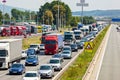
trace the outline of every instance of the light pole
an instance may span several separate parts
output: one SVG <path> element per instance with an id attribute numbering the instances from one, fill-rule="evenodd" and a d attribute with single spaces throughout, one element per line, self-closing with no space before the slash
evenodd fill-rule
<path id="1" fill-rule="evenodd" d="M 4 24 L 4 20 L 5 22 L 4 17 L 4 12 L 6 0 L 4 0 L 2 1 L 3 5 L 3 26 Z"/>
<path id="2" fill-rule="evenodd" d="M 59 29 L 59 0 L 58 1 L 58 23 L 57 28 L 59 31 L 58 27 Z"/>

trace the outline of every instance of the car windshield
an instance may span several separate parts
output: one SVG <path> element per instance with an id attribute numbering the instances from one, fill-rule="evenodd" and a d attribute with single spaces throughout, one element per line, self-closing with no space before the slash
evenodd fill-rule
<path id="1" fill-rule="evenodd" d="M 70 50 L 70 48 L 66 48 L 68 47 L 64 48 L 62 49 L 64 50 Z"/>
<path id="2" fill-rule="evenodd" d="M 13 63 L 12 68 L 19 68 L 23 66 L 20 64 L 14 64 Z"/>
<path id="3" fill-rule="evenodd" d="M 41 65 L 40 70 L 50 70 L 50 66 L 44 65 L 46 66 L 42 66 Z"/>
<path id="4" fill-rule="evenodd" d="M 35 73 L 27 73 L 26 72 L 25 77 L 36 77 L 38 75 Z"/>
<path id="5" fill-rule="evenodd" d="M 52 56 L 56 58 L 61 57 L 61 55 L 59 54 L 55 55 Z"/>
<path id="6" fill-rule="evenodd" d="M 46 40 L 46 44 L 56 44 L 56 41 L 52 40 L 48 40 L 50 41 Z"/>
<path id="7" fill-rule="evenodd" d="M 87 38 L 83 38 L 83 40 L 82 38 L 80 42 L 86 42 L 87 40 Z"/>
<path id="8" fill-rule="evenodd" d="M 70 54 L 70 52 L 64 52 L 61 54 Z"/>
<path id="9" fill-rule="evenodd" d="M 59 63 L 59 60 L 50 60 L 49 64 L 50 63 Z"/>
<path id="10" fill-rule="evenodd" d="M 71 35 L 65 35 L 64 38 L 65 40 L 70 39 L 72 39 L 73 36 Z"/>
<path id="11" fill-rule="evenodd" d="M 33 53 L 34 51 L 34 49 L 28 49 L 27 53 L 28 52 L 29 52 Z"/>
<path id="12" fill-rule="evenodd" d="M 74 32 L 74 34 L 81 34 L 81 32 Z"/>
<path id="13" fill-rule="evenodd" d="M 34 48 L 38 47 L 38 45 L 30 45 L 30 48 Z"/>
<path id="14" fill-rule="evenodd" d="M 76 44 L 72 44 L 71 47 L 76 47 L 77 45 Z"/>
<path id="15" fill-rule="evenodd" d="M 28 56 L 27 59 L 35 59 L 37 57 L 35 56 Z"/>
<path id="16" fill-rule="evenodd" d="M 45 44 L 40 44 L 41 47 L 45 46 L 43 45 Z"/>

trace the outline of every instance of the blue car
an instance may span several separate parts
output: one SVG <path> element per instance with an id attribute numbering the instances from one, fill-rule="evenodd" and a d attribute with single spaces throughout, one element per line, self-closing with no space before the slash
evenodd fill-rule
<path id="1" fill-rule="evenodd" d="M 14 65 L 13 63 L 9 70 L 9 74 L 21 74 L 21 75 L 26 72 L 24 71 L 26 70 L 24 65 L 19 63 L 15 63 Z"/>
<path id="2" fill-rule="evenodd" d="M 35 49 L 31 48 L 30 47 L 27 51 L 27 56 L 32 55 L 36 55 L 36 53 Z"/>
<path id="3" fill-rule="evenodd" d="M 35 66 L 39 64 L 38 56 L 36 55 L 30 55 L 26 58 L 25 65 L 35 65 Z"/>

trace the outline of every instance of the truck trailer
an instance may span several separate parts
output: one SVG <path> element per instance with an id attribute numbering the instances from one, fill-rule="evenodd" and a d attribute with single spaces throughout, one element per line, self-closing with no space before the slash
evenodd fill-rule
<path id="1" fill-rule="evenodd" d="M 4 40 L 0 40 L 0 69 L 7 69 L 15 62 L 20 61 L 21 57 L 22 58 L 21 54 L 22 50 L 22 40 L 20 39 L 2 39 Z"/>
<path id="2" fill-rule="evenodd" d="M 54 34 L 48 34 L 45 38 L 45 54 L 55 54 L 61 51 L 63 47 L 64 43 L 63 45 L 63 38 L 62 34 L 52 33 Z"/>

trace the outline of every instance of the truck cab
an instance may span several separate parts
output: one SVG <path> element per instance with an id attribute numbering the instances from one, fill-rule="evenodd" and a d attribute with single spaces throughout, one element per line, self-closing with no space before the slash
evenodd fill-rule
<path id="1" fill-rule="evenodd" d="M 68 45 L 72 43 L 75 43 L 76 39 L 75 38 L 74 32 L 72 31 L 68 31 L 64 32 L 64 45 Z"/>
<path id="2" fill-rule="evenodd" d="M 49 34 L 51 35 L 47 35 L 45 38 L 46 42 L 45 40 L 45 54 L 55 54 L 59 52 L 61 49 L 62 51 L 63 43 L 63 38 L 61 34 Z"/>

